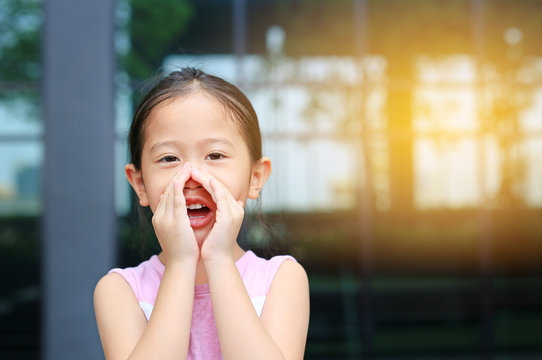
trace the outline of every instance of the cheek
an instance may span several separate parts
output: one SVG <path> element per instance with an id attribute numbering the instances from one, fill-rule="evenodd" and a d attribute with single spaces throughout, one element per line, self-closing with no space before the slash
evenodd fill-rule
<path id="1" fill-rule="evenodd" d="M 153 179 L 147 183 L 147 190 L 149 197 L 150 208 L 154 212 L 156 209 L 160 200 L 161 195 L 165 192 L 169 183 L 168 179 Z"/>
<path id="2" fill-rule="evenodd" d="M 249 189 L 250 179 L 250 174 L 243 170 L 239 171 L 229 171 L 228 173 L 218 174 L 214 175 L 230 192 L 235 199 L 238 200 L 245 201 L 247 197 Z"/>

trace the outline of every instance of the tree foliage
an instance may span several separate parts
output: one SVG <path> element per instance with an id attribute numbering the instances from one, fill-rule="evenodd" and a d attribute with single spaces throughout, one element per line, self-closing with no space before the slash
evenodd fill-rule
<path id="1" fill-rule="evenodd" d="M 138 79 L 146 78 L 153 75 L 162 64 L 164 57 L 176 51 L 178 47 L 178 39 L 180 35 L 186 28 L 190 20 L 195 14 L 193 7 L 189 1 L 183 0 L 162 0 L 158 3 L 146 0 L 128 0 L 131 11 L 131 17 L 127 27 L 130 40 L 130 49 L 122 59 L 124 68 L 131 77 Z"/>
<path id="2" fill-rule="evenodd" d="M 42 20 L 41 1 L 37 0 L 0 0 L 0 42 L 0 79 L 2 82 L 23 81 L 35 81 L 39 80 L 41 75 L 40 54 L 40 32 L 42 25 Z"/>

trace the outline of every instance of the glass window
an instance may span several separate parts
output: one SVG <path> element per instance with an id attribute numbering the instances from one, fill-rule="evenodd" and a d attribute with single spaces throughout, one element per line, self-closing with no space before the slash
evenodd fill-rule
<path id="1" fill-rule="evenodd" d="M 162 71 L 190 65 L 223 77 L 241 87 L 252 102 L 259 116 L 265 153 L 273 159 L 273 173 L 262 194 L 262 208 L 268 224 L 276 230 L 269 236 L 251 225 L 248 244 L 258 244 L 258 239 L 281 238 L 288 242 L 286 248 L 304 264 L 311 280 L 311 319 L 306 358 L 429 358 L 450 354 L 477 358 L 481 353 L 520 358 L 542 353 L 542 343 L 529 331 L 542 312 L 540 297 L 540 210 L 542 206 L 542 121 L 542 66 L 540 41 L 542 5 L 540 1 L 466 0 L 421 1 L 363 0 L 325 1 L 321 0 L 167 1 L 156 18 L 146 17 L 146 7 L 157 7 L 152 1 L 118 1 L 117 50 L 120 58 L 117 79 L 117 166 L 127 161 L 126 138 L 133 107 L 141 96 L 145 78 Z M 133 227 L 132 195 L 121 168 L 118 172 L 117 210 L 121 220 Z M 131 265 L 142 259 L 127 248 L 132 239 L 122 234 L 124 258 Z M 163 24 L 167 12 L 177 15 L 175 21 L 163 28 L 154 24 Z M 233 4 L 245 5 L 241 12 Z"/>

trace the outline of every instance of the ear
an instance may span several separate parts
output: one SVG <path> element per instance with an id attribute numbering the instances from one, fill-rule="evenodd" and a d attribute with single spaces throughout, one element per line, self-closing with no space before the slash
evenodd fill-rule
<path id="1" fill-rule="evenodd" d="M 139 199 L 139 204 L 144 207 L 149 205 L 149 202 L 141 171 L 137 169 L 133 164 L 127 164 L 125 167 L 125 171 L 127 178 L 137 195 Z"/>
<path id="2" fill-rule="evenodd" d="M 267 157 L 263 157 L 253 165 L 248 196 L 251 199 L 257 199 L 261 190 L 269 177 L 271 173 L 271 160 Z"/>

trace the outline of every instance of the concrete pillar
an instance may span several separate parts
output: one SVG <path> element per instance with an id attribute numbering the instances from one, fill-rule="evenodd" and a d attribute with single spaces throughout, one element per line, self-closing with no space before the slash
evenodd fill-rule
<path id="1" fill-rule="evenodd" d="M 93 289 L 98 279 L 112 266 L 115 255 L 114 175 L 113 171 L 114 149 L 114 49 L 113 45 L 114 27 L 114 0 L 45 0 L 45 21 L 42 47 L 43 65 L 43 98 L 45 125 L 45 155 L 42 266 L 43 310 L 42 354 L 44 359 L 94 359 L 103 358 L 93 311 Z"/>

